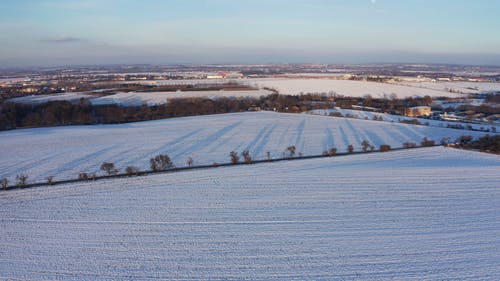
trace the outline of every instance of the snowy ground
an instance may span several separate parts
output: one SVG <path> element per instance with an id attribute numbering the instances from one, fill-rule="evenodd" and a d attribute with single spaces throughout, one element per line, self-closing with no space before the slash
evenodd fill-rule
<path id="1" fill-rule="evenodd" d="M 495 90 L 500 92 L 500 83 L 490 83 L 438 82 L 434 83 L 426 82 L 417 83 L 407 82 L 395 84 L 371 82 L 313 78 L 309 79 L 264 78 L 252 79 L 246 79 L 199 79 L 143 81 L 133 81 L 137 83 L 152 85 L 184 85 L 207 84 L 218 84 L 230 82 L 240 83 L 258 88 L 261 90 L 235 91 L 201 91 L 169 92 L 131 92 L 125 93 L 121 92 L 113 95 L 95 98 L 85 93 L 66 93 L 47 95 L 28 96 L 11 99 L 12 102 L 27 103 L 40 103 L 57 100 L 77 100 L 82 97 L 89 98 L 93 104 L 118 104 L 126 106 L 139 106 L 145 104 L 152 105 L 163 104 L 167 102 L 168 98 L 191 97 L 207 97 L 211 98 L 222 97 L 259 97 L 273 93 L 263 89 L 264 87 L 276 89 L 282 94 L 297 95 L 304 93 L 335 93 L 340 95 L 358 97 L 369 95 L 376 98 L 389 97 L 394 94 L 399 98 L 415 96 L 448 97 L 456 98 L 465 96 L 459 93 L 449 93 L 448 88 L 466 93 L 475 93 Z M 478 90 L 471 89 L 476 87 Z"/>
<path id="2" fill-rule="evenodd" d="M 449 91 L 449 90 L 462 92 L 463 93 L 473 93 L 496 92 L 500 92 L 500 83 L 474 82 L 401 82 L 397 85 L 420 88 L 425 89 L 431 89 L 441 91 Z"/>
<path id="3" fill-rule="evenodd" d="M 443 89 L 438 89 L 383 83 L 360 81 L 339 80 L 329 79 L 248 79 L 244 81 L 252 86 L 273 88 L 277 90 L 282 94 L 296 95 L 302 93 L 327 93 L 334 92 L 337 94 L 346 96 L 361 97 L 366 95 L 370 95 L 375 98 L 390 97 L 391 94 L 395 94 L 398 98 L 402 98 L 414 96 L 423 96 L 427 95 L 433 97 L 461 97 L 461 94 L 448 92 Z"/>
<path id="4" fill-rule="evenodd" d="M 476 130 L 490 129 L 493 127 L 495 127 L 496 132 L 500 132 L 500 125 L 498 122 L 492 123 L 484 123 L 480 124 L 474 123 L 454 122 L 419 118 L 407 117 L 399 115 L 394 115 L 383 113 L 370 112 L 366 111 L 345 109 L 337 108 L 331 109 L 324 109 L 312 110 L 306 113 L 310 114 L 327 116 L 333 113 L 339 113 L 345 116 L 349 115 L 353 118 L 373 120 L 374 117 L 380 118 L 384 121 L 389 122 L 398 122 L 402 120 L 412 120 L 417 119 L 420 123 L 425 124 L 429 124 L 429 126 L 440 127 L 446 127 L 449 125 L 461 125 L 465 127 L 469 126 Z M 465 135 L 469 131 L 464 131 Z"/>
<path id="5" fill-rule="evenodd" d="M 242 79 L 175 79 L 173 80 L 150 80 L 128 81 L 120 81 L 120 84 L 133 84 L 152 85 L 156 85 L 160 86 L 165 85 L 185 85 L 208 84 L 224 84 L 230 82 L 237 82 Z M 110 83 L 109 82 L 105 82 L 104 84 Z M 99 82 L 98 85 L 103 83 Z M 112 83 L 116 83 L 114 80 Z"/>
<path id="6" fill-rule="evenodd" d="M 455 110 L 461 106 L 465 105 L 474 106 L 479 106 L 483 104 L 485 104 L 493 107 L 500 106 L 500 105 L 493 103 L 486 103 L 484 99 L 461 99 L 457 101 L 453 100 L 452 101 L 440 100 L 435 100 L 433 101 L 433 105 L 438 105 L 445 109 L 449 107 L 451 107 L 455 109 Z"/>
<path id="7" fill-rule="evenodd" d="M 229 152 L 233 150 L 241 152 L 248 149 L 253 159 L 267 159 L 266 153 L 270 152 L 272 158 L 281 158 L 286 148 L 291 145 L 296 145 L 297 154 L 310 155 L 319 155 L 330 148 L 335 147 L 341 152 L 345 152 L 349 144 L 354 145 L 355 150 L 361 150 L 362 140 L 368 140 L 377 148 L 382 144 L 389 144 L 392 148 L 401 147 L 402 143 L 410 141 L 418 143 L 425 137 L 439 141 L 446 136 L 454 140 L 461 135 L 468 134 L 478 137 L 484 133 L 425 126 L 418 126 L 386 122 L 371 121 L 300 114 L 284 114 L 269 112 L 242 113 L 192 117 L 113 125 L 74 126 L 27 129 L 0 132 L 0 179 L 6 177 L 13 183 L 17 174 L 25 173 L 30 177 L 29 182 L 43 182 L 47 176 L 55 176 L 55 180 L 76 178 L 80 172 L 99 172 L 100 165 L 104 162 L 113 162 L 121 170 L 130 165 L 139 166 L 142 170 L 149 169 L 149 159 L 159 154 L 168 154 L 173 160 L 176 166 L 185 166 L 188 157 L 193 157 L 195 165 L 230 162 Z"/>
<path id="8" fill-rule="evenodd" d="M 282 94 L 296 95 L 302 93 L 324 93 L 335 92 L 342 95 L 360 97 L 369 94 L 375 97 L 380 97 L 389 96 L 393 94 L 400 98 L 412 96 L 423 96 L 428 95 L 432 97 L 442 96 L 451 97 L 463 97 L 463 95 L 458 93 L 450 93 L 449 90 L 453 90 L 465 93 L 477 93 L 495 91 L 500 91 L 500 83 L 470 82 L 414 82 L 384 83 L 361 81 L 357 81 L 315 78 L 306 79 L 302 78 L 293 79 L 285 78 L 247 78 L 243 79 L 197 79 L 175 80 L 139 81 L 133 81 L 138 83 L 150 85 L 179 85 L 202 84 L 215 84 L 231 82 L 241 83 L 253 86 L 275 88 Z"/>
<path id="9" fill-rule="evenodd" d="M 125 106 L 140 106 L 144 104 L 151 105 L 165 104 L 170 98 L 193 98 L 204 97 L 208 98 L 229 97 L 234 97 L 238 98 L 243 97 L 257 97 L 270 95 L 272 92 L 264 90 L 248 90 L 244 91 L 188 91 L 166 92 L 131 92 L 125 93 L 123 92 L 112 95 L 96 98 L 91 100 L 91 103 L 95 105 L 112 104 L 117 104 Z"/>
<path id="10" fill-rule="evenodd" d="M 0 192 L 0 279 L 17 280 L 149 280 L 156 279 L 203 280 L 500 280 L 500 160 L 499 156 L 442 148 L 428 148 L 415 150 L 222 168 L 66 185 Z"/>
<path id="11" fill-rule="evenodd" d="M 46 103 L 52 101 L 77 101 L 83 98 L 91 98 L 95 97 L 86 93 L 78 92 L 70 92 L 68 93 L 63 93 L 43 95 L 32 95 L 15 98 L 9 99 L 9 102 L 28 104 L 37 104 Z"/>
<path id="12" fill-rule="evenodd" d="M 24 77 L 14 77 L 12 78 L 0 78 L 0 83 L 6 82 L 11 83 L 26 81 L 28 81 L 31 79 Z"/>

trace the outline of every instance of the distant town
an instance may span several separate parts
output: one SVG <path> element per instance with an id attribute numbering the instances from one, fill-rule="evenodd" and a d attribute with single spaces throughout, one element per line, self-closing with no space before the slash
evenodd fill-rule
<path id="1" fill-rule="evenodd" d="M 321 109 L 335 108 L 374 112 L 444 121 L 482 124 L 483 131 L 500 121 L 500 67 L 408 64 L 352 65 L 284 64 L 280 65 L 190 65 L 156 66 L 149 65 L 42 68 L 32 69 L 5 69 L 0 72 L 0 129 L 7 129 L 48 125 L 114 123 L 193 115 L 265 110 L 298 113 Z M 64 120 L 46 121 L 58 118 L 45 116 L 42 109 L 54 103 L 67 103 L 71 106 L 86 104 L 96 107 L 119 107 L 126 111 L 135 111 L 146 105 L 151 108 L 177 104 L 186 98 L 198 99 L 197 108 L 206 106 L 207 110 L 188 108 L 180 112 L 179 105 L 174 108 L 175 113 L 167 113 L 163 110 L 154 116 L 129 118 L 94 116 L 88 116 L 84 118 L 68 117 Z M 237 97 L 240 105 L 211 110 L 203 99 L 209 99 L 211 103 L 227 103 L 224 99 Z M 271 103 L 269 97 L 277 94 L 289 97 L 284 101 Z M 341 113 L 329 112 L 335 116 Z"/>

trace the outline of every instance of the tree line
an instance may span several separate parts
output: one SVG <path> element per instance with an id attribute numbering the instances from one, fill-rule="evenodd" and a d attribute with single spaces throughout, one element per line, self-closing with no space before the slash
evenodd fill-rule
<path id="1" fill-rule="evenodd" d="M 338 151 L 336 147 L 332 147 L 324 151 L 319 155 L 314 155 L 304 156 L 301 151 L 297 151 L 296 145 L 289 145 L 283 152 L 281 157 L 272 157 L 270 151 L 266 152 L 265 159 L 254 160 L 251 155 L 249 150 L 245 150 L 241 152 L 241 157 L 237 151 L 230 151 L 229 156 L 230 161 L 222 164 L 215 162 L 211 165 L 204 165 L 194 166 L 194 160 L 190 155 L 186 160 L 186 166 L 177 168 L 171 158 L 166 154 L 159 154 L 154 157 L 149 159 L 149 170 L 142 171 L 139 167 L 130 165 L 121 170 L 112 162 L 103 162 L 99 168 L 104 174 L 99 175 L 95 173 L 82 172 L 78 173 L 76 179 L 69 180 L 56 181 L 54 175 L 48 175 L 45 179 L 45 183 L 28 183 L 29 175 L 25 173 L 21 173 L 16 175 L 15 181 L 11 183 L 7 178 L 0 179 L 0 189 L 7 190 L 15 187 L 20 188 L 24 188 L 30 186 L 43 184 L 48 185 L 78 181 L 96 180 L 102 178 L 124 176 L 131 177 L 171 170 L 183 170 L 195 168 L 218 167 L 222 165 L 226 166 L 229 165 L 250 164 L 275 161 L 288 160 L 296 158 L 305 158 L 332 157 L 338 155 Z M 361 149 L 357 153 L 361 153 L 375 152 L 375 146 L 367 140 L 363 140 L 361 144 Z M 434 141 L 426 138 L 421 141 L 421 147 L 427 147 L 436 145 Z M 473 141 L 472 136 L 463 136 L 456 140 L 461 143 L 469 143 Z M 378 152 L 387 152 L 392 149 L 390 145 L 381 143 Z M 349 144 L 345 152 L 339 154 L 351 154 L 355 153 L 355 148 L 353 144 Z M 403 149 L 417 148 L 417 143 L 407 142 L 403 144 Z M 448 146 L 449 140 L 442 139 L 441 145 Z"/>
<path id="2" fill-rule="evenodd" d="M 177 117 L 242 112 L 250 110 L 269 110 L 281 112 L 297 113 L 315 109 L 326 109 L 335 106 L 343 108 L 350 108 L 354 105 L 376 107 L 385 112 L 395 113 L 407 106 L 422 105 L 430 102 L 428 97 L 420 98 L 394 99 L 375 99 L 368 96 L 363 98 L 347 97 L 336 95 L 322 94 L 283 95 L 276 93 L 256 98 L 247 97 L 243 98 L 222 97 L 216 98 L 181 98 L 169 99 L 167 103 L 162 105 L 148 106 L 93 105 L 86 99 L 81 98 L 79 102 L 59 101 L 54 101 L 38 104 L 25 104 L 6 102 L 0 103 L 0 130 L 6 130 L 19 128 L 72 125 L 113 124 L 161 119 Z"/>
<path id="3" fill-rule="evenodd" d="M 461 136 L 457 141 L 456 146 L 466 149 L 477 150 L 483 152 L 491 153 L 496 154 L 500 154 L 500 135 L 486 135 L 476 140 L 474 140 L 472 136 L 467 135 L 465 136 Z"/>

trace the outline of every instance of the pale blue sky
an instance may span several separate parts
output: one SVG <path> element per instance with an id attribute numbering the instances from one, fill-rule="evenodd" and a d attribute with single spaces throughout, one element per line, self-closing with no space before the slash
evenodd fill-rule
<path id="1" fill-rule="evenodd" d="M 2 0 L 0 12 L 0 67 L 42 65 L 141 63 L 165 64 L 174 63 L 269 63 L 292 62 L 346 63 L 406 62 L 500 64 L 500 0 L 208 0 Z"/>

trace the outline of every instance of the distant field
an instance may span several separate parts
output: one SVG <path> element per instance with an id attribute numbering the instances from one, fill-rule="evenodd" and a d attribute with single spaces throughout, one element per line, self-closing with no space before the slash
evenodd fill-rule
<path id="1" fill-rule="evenodd" d="M 265 90 L 239 90 L 237 91 L 230 90 L 226 91 L 195 91 L 161 92 L 137 92 L 119 93 L 112 95 L 96 98 L 91 100 L 91 103 L 95 105 L 110 104 L 118 104 L 124 106 L 139 106 L 146 104 L 150 106 L 167 103 L 168 99 L 179 98 L 199 98 L 204 97 L 208 98 L 231 97 L 241 98 L 248 97 L 255 97 L 266 96 L 272 93 L 272 92 Z"/>
<path id="2" fill-rule="evenodd" d="M 284 114 L 269 112 L 256 112 L 192 117 L 115 125 L 74 126 L 15 130 L 0 132 L 0 179 L 5 177 L 14 183 L 16 174 L 25 173 L 30 177 L 30 181 L 43 181 L 48 176 L 55 176 L 57 180 L 75 178 L 82 172 L 99 172 L 100 165 L 104 162 L 114 162 L 121 170 L 130 165 L 138 166 L 142 169 L 149 169 L 149 159 L 159 154 L 168 154 L 177 166 L 185 166 L 188 157 L 193 157 L 195 165 L 230 162 L 229 152 L 233 150 L 241 152 L 248 149 L 253 159 L 266 159 L 268 151 L 272 158 L 281 158 L 287 146 L 296 145 L 296 154 L 311 155 L 319 155 L 330 148 L 335 147 L 341 152 L 345 152 L 350 143 L 357 150 L 361 150 L 361 142 L 366 139 L 377 148 L 382 144 L 387 144 L 393 147 L 401 147 L 403 142 L 411 141 L 419 143 L 425 136 L 438 142 L 444 137 L 450 137 L 452 141 L 464 134 L 480 136 L 484 133 L 434 127 L 409 125 L 403 124 L 308 115 L 304 114 Z"/>
<path id="3" fill-rule="evenodd" d="M 21 97 L 9 99 L 10 102 L 26 104 L 40 104 L 49 102 L 54 101 L 63 101 L 78 102 L 82 98 L 92 98 L 95 97 L 87 93 L 81 92 L 70 92 L 66 93 L 63 93 L 43 95 L 29 95 Z"/>
<path id="4" fill-rule="evenodd" d="M 250 85 L 255 86 L 273 88 L 277 90 L 282 94 L 296 95 L 302 93 L 325 93 L 334 92 L 340 95 L 358 97 L 370 95 L 376 98 L 389 97 L 393 94 L 400 98 L 416 96 L 447 97 L 453 98 L 458 97 L 464 97 L 463 94 L 450 92 L 449 90 L 458 91 L 464 93 L 477 93 L 493 91 L 500 91 L 500 83 L 464 82 L 437 82 L 433 83 L 429 82 L 403 82 L 395 84 L 372 82 L 326 79 L 270 79 L 248 79 L 244 81 Z"/>
<path id="5" fill-rule="evenodd" d="M 142 81 L 136 81 L 135 83 L 150 85 L 175 85 L 198 84 L 221 84 L 230 81 L 247 84 L 253 86 L 274 88 L 278 90 L 283 94 L 289 94 L 294 95 L 302 93 L 307 93 L 322 92 L 327 93 L 331 91 L 347 96 L 361 96 L 369 94 L 375 97 L 382 97 L 386 95 L 396 94 L 400 98 L 411 96 L 423 96 L 427 95 L 432 96 L 460 97 L 464 96 L 457 93 L 450 93 L 451 90 L 467 93 L 477 93 L 495 91 L 500 91 L 500 83 L 474 82 L 399 82 L 394 84 L 362 81 L 339 80 L 324 78 L 308 78 L 310 79 L 299 78 L 289 79 L 285 78 L 247 78 L 243 79 L 226 80 L 222 79 L 198 79 L 176 80 Z M 317 74 L 310 75 L 321 76 Z"/>
<path id="6" fill-rule="evenodd" d="M 472 93 L 495 92 L 495 91 L 500 92 L 500 83 L 475 82 L 413 82 L 401 82 L 397 84 L 399 85 L 412 87 L 432 89 L 440 91 L 450 91 L 448 90 L 459 91 L 465 93 Z"/>
<path id="7" fill-rule="evenodd" d="M 440 147 L 345 157 L 262 164 L 175 173 L 0 192 L 0 279 L 13 280 L 230 280 L 500 280 L 500 160 L 498 156 Z M 221 122 L 211 118 L 210 123 Z"/>
<path id="8" fill-rule="evenodd" d="M 385 96 L 388 98 L 393 94 L 400 98 L 415 96 L 423 96 L 427 95 L 433 97 L 438 97 L 442 96 L 449 97 L 459 97 L 464 95 L 448 92 L 440 88 L 435 89 L 431 88 L 421 88 L 417 87 L 383 83 L 362 81 L 337 80 L 327 79 L 250 79 L 246 81 L 249 85 L 254 86 L 273 88 L 277 90 L 282 94 L 296 95 L 302 93 L 327 93 L 334 92 L 337 94 L 346 96 L 361 97 L 366 95 L 370 95 L 376 98 L 381 98 Z"/>
<path id="9" fill-rule="evenodd" d="M 404 120 L 418 120 L 422 124 L 429 124 L 429 126 L 442 127 L 461 125 L 461 126 L 465 127 L 469 126 L 475 130 L 479 130 L 495 128 L 496 132 L 500 132 L 500 122 L 485 123 L 487 122 L 479 123 L 469 123 L 452 121 L 432 120 L 434 119 L 418 118 L 410 117 L 398 115 L 394 115 L 383 113 L 379 113 L 366 111 L 346 109 L 336 108 L 331 109 L 324 109 L 312 110 L 306 113 L 310 114 L 328 116 L 333 113 L 339 113 L 345 116 L 352 116 L 353 118 L 362 119 L 373 120 L 375 117 L 387 122 L 398 122 Z"/>
<path id="10" fill-rule="evenodd" d="M 500 83 L 466 82 L 402 82 L 395 84 L 372 82 L 314 78 L 307 79 L 267 78 L 257 78 L 255 79 L 248 78 L 244 79 L 227 80 L 215 79 L 171 80 L 149 81 L 141 81 L 140 84 L 155 85 L 180 85 L 193 84 L 224 83 L 228 81 L 232 81 L 260 88 L 266 87 L 278 90 L 281 94 L 296 95 L 303 93 L 327 93 L 334 92 L 340 95 L 348 96 L 361 97 L 365 95 L 371 95 L 378 98 L 394 94 L 399 98 L 428 95 L 432 97 L 464 97 L 463 94 L 450 92 L 449 90 L 459 91 L 465 93 L 479 93 L 487 91 L 500 91 Z"/>
<path id="11" fill-rule="evenodd" d="M 257 79 L 237 79 L 233 80 L 213 79 L 162 80 L 154 81 L 128 81 L 123 84 L 134 83 L 149 85 L 191 85 L 214 84 L 224 84 L 230 82 L 234 82 L 258 88 L 260 90 L 224 91 L 189 91 L 167 92 L 120 92 L 113 95 L 95 98 L 87 93 L 66 93 L 47 95 L 28 96 L 11 99 L 11 101 L 21 103 L 40 103 L 57 100 L 64 100 L 75 101 L 82 97 L 91 98 L 91 102 L 96 105 L 107 104 L 118 104 L 124 106 L 154 105 L 167 103 L 170 98 L 195 97 L 205 97 L 209 98 L 226 97 L 255 97 L 266 96 L 273 93 L 262 88 L 270 88 L 278 90 L 280 94 L 295 95 L 310 93 L 334 93 L 345 96 L 362 97 L 368 94 L 376 98 L 389 97 L 394 94 L 399 98 L 418 96 L 422 97 L 427 95 L 433 97 L 467 97 L 463 94 L 449 92 L 449 90 L 459 91 L 463 93 L 477 93 L 495 91 L 500 91 L 500 83 L 445 82 L 430 83 L 404 82 L 393 84 L 362 81 L 355 81 L 313 78 L 309 79 L 294 79 L 261 78 Z"/>

